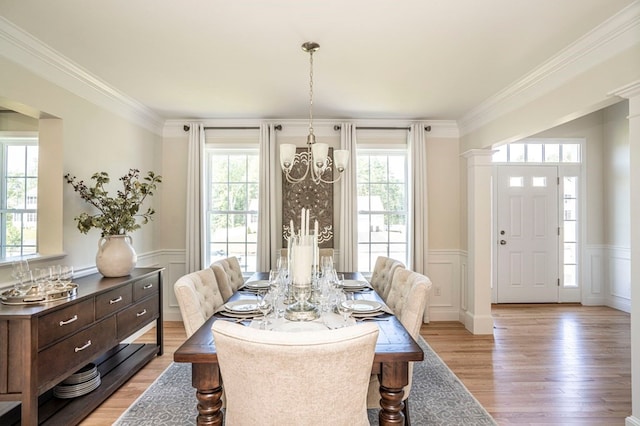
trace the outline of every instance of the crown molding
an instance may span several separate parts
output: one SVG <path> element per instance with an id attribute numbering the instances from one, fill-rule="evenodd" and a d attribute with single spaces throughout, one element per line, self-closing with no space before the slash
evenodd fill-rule
<path id="1" fill-rule="evenodd" d="M 0 16 L 0 55 L 26 68 L 35 74 L 94 104 L 98 105 L 159 135 L 162 134 L 163 119 L 150 109 L 141 103 L 129 97 L 98 78 L 6 19 Z"/>
<path id="2" fill-rule="evenodd" d="M 548 92 L 596 65 L 640 42 L 640 0 L 631 4 L 586 34 L 516 82 L 492 96 L 464 115 L 458 122 L 461 135 L 466 135 L 493 120 L 518 108 Z"/>

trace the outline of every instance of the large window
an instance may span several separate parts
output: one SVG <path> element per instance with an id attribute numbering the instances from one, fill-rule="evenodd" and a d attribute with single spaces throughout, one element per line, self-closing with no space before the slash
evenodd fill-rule
<path id="1" fill-rule="evenodd" d="M 37 138 L 0 138 L 0 174 L 2 178 L 0 185 L 0 258 L 5 258 L 35 254 L 37 250 L 37 217 L 38 151 Z"/>
<path id="2" fill-rule="evenodd" d="M 237 257 L 243 270 L 247 272 L 255 272 L 257 267 L 256 257 L 258 224 L 257 217 L 258 212 L 259 168 L 258 149 L 219 149 L 211 148 L 206 151 L 206 234 L 206 244 L 205 263 L 209 264 L 216 260 L 232 256 Z"/>
<path id="3" fill-rule="evenodd" d="M 384 256 L 393 258 L 407 264 L 408 247 L 407 228 L 408 221 L 407 184 L 407 160 L 406 149 L 384 150 L 375 150 L 359 149 L 357 161 L 358 221 L 358 268 L 362 271 L 372 271 L 378 256 Z"/>

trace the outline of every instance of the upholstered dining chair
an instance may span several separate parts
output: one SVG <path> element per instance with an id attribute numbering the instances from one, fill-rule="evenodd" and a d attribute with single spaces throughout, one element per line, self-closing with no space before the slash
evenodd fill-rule
<path id="1" fill-rule="evenodd" d="M 389 294 L 386 302 L 412 337 L 417 340 L 420 334 L 424 311 L 428 300 L 432 285 L 429 278 L 416 272 L 402 268 L 397 270 L 394 274 Z M 379 379 L 377 375 L 371 375 L 367 400 L 367 407 L 376 408 L 380 406 Z M 403 400 L 405 404 L 403 411 L 405 415 L 406 424 L 410 426 L 410 421 L 408 405 L 408 399 L 411 389 L 412 383 L 413 363 L 409 363 L 409 383 L 404 388 Z"/>
<path id="2" fill-rule="evenodd" d="M 224 303 L 215 275 L 211 268 L 207 268 L 180 277 L 174 284 L 174 292 L 176 296 L 187 335 L 187 337 L 191 336 L 214 312 L 219 307 Z"/>
<path id="3" fill-rule="evenodd" d="M 370 280 L 370 284 L 379 295 L 386 301 L 394 274 L 398 269 L 406 267 L 403 263 L 397 260 L 388 257 L 378 256 Z"/>
<path id="4" fill-rule="evenodd" d="M 222 294 L 224 301 L 228 300 L 234 292 L 238 290 L 244 283 L 244 279 L 238 259 L 235 257 L 229 257 L 213 262 L 211 265 Z"/>
<path id="5" fill-rule="evenodd" d="M 226 426 L 265 425 L 294 425 L 298 426 L 335 425 L 370 425 L 367 418 L 366 397 L 378 333 L 377 324 L 365 323 L 343 328 L 302 333 L 261 330 L 225 321 L 216 321 L 212 328 L 226 399 L 225 422 Z"/>

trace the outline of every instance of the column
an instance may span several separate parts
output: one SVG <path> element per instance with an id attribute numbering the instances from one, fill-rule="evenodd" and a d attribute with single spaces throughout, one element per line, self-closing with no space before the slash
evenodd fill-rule
<path id="1" fill-rule="evenodd" d="M 629 138 L 630 160 L 630 220 L 631 282 L 631 372 L 632 394 L 632 415 L 626 419 L 626 426 L 640 426 L 640 196 L 640 148 L 640 81 L 637 81 L 613 92 L 612 94 L 629 99 Z"/>
<path id="2" fill-rule="evenodd" d="M 477 149 L 468 151 L 463 154 L 467 161 L 467 217 L 468 229 L 467 244 L 468 258 L 467 279 L 462 288 L 462 306 L 461 319 L 467 329 L 474 334 L 493 334 L 493 320 L 491 312 L 492 244 L 492 154 L 492 150 Z"/>

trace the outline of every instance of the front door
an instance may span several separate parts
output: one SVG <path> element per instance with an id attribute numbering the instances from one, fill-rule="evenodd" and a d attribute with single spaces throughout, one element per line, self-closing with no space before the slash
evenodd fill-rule
<path id="1" fill-rule="evenodd" d="M 558 215 L 558 171 L 556 166 L 497 166 L 497 228 L 496 232 L 497 250 L 497 303 L 557 303 L 559 299 L 559 258 L 558 254 L 559 238 Z"/>

